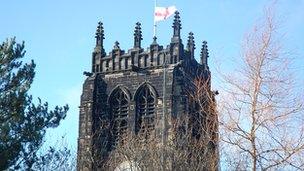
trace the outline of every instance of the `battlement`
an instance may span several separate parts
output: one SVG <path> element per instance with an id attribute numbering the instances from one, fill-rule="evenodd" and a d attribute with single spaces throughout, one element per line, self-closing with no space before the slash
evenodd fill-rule
<path id="1" fill-rule="evenodd" d="M 184 65 L 190 67 L 194 65 L 201 65 L 205 66 L 204 68 L 208 69 L 207 60 L 208 55 L 208 51 L 207 46 L 204 40 L 203 45 L 201 52 L 201 60 L 200 64 L 195 60 L 194 55 L 195 46 L 194 37 L 192 32 L 189 33 L 186 49 L 184 49 L 184 46 L 180 37 L 181 22 L 180 19 L 179 12 L 176 12 L 174 17 L 173 28 L 173 35 L 170 44 L 165 48 L 157 43 L 157 38 L 153 36 L 153 41 L 151 45 L 146 50 L 141 47 L 142 33 L 141 28 L 141 24 L 137 21 L 134 32 L 134 47 L 126 51 L 121 49 L 119 45 L 119 42 L 115 42 L 112 50 L 107 54 L 106 53 L 103 47 L 104 34 L 103 25 L 100 21 L 98 25 L 95 38 L 96 38 L 96 45 L 93 52 L 92 57 L 92 73 L 104 73 L 104 74 L 124 71 L 137 69 L 148 69 L 161 68 L 165 64 L 170 65 L 179 63 L 182 61 L 187 65 Z"/>

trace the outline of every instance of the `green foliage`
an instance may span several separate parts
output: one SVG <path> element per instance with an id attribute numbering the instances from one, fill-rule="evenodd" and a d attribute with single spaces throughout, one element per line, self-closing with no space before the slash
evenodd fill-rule
<path id="1" fill-rule="evenodd" d="M 21 59 L 25 56 L 24 43 L 20 44 L 16 43 L 15 38 L 4 41 L 0 46 L 0 170 L 2 170 L 10 168 L 17 169 L 21 167 L 25 169 L 31 168 L 37 157 L 36 154 L 42 144 L 46 129 L 56 127 L 58 126 L 61 120 L 65 118 L 68 107 L 67 105 L 60 107 L 56 106 L 54 110 L 49 111 L 47 102 L 43 103 L 39 97 L 38 104 L 33 104 L 32 99 L 28 92 L 35 76 L 35 64 L 33 60 L 28 63 L 23 63 Z"/>

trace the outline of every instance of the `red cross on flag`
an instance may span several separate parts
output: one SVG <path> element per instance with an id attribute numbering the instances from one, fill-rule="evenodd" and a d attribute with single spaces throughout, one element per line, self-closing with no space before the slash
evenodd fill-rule
<path id="1" fill-rule="evenodd" d="M 155 22 L 165 20 L 172 15 L 173 15 L 176 10 L 177 10 L 175 6 L 171 6 L 169 7 L 155 7 L 154 18 L 154 20 Z"/>

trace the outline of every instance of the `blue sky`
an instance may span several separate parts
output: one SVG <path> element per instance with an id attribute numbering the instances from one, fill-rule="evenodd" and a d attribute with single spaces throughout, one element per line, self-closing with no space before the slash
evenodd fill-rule
<path id="1" fill-rule="evenodd" d="M 133 46 L 133 31 L 137 21 L 142 22 L 143 40 L 142 47 L 147 47 L 152 43 L 153 29 L 153 14 L 154 0 L 131 0 L 127 1 L 91 0 L 86 1 L 70 0 L 64 0 L 40 1 L 36 0 L 18 1 L 2 1 L 0 7 L 0 42 L 7 38 L 16 36 L 18 42 L 25 41 L 26 49 L 26 60 L 34 59 L 37 65 L 35 79 L 30 92 L 36 97 L 40 97 L 44 100 L 48 101 L 51 106 L 69 103 L 70 109 L 67 117 L 60 127 L 48 132 L 47 143 L 52 144 L 64 134 L 67 141 L 76 150 L 78 131 L 78 109 L 82 85 L 84 80 L 83 71 L 90 71 L 91 55 L 95 42 L 94 36 L 97 24 L 100 20 L 104 23 L 105 33 L 104 47 L 108 53 L 117 39 L 120 43 L 120 47 L 127 50 Z M 210 68 L 216 78 L 214 58 L 221 60 L 223 65 L 234 57 L 238 56 L 242 37 L 262 14 L 265 5 L 270 3 L 266 0 L 192 0 L 158 0 L 158 6 L 164 6 L 175 5 L 180 12 L 182 23 L 182 37 L 185 45 L 189 31 L 194 32 L 196 44 L 196 55 L 198 59 L 202 40 L 207 40 L 210 53 Z M 277 13 L 282 23 L 282 33 L 285 33 L 284 44 L 293 52 L 297 62 L 295 66 L 299 76 L 304 74 L 304 64 L 303 60 L 304 48 L 304 0 L 280 0 L 277 4 Z M 172 17 L 167 20 L 159 23 L 157 34 L 159 44 L 167 45 L 172 35 Z M 217 89 L 216 80 L 213 87 Z"/>

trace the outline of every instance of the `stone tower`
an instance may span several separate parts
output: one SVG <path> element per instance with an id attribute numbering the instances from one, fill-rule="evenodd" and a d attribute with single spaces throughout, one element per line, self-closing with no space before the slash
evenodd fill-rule
<path id="1" fill-rule="evenodd" d="M 194 56 L 195 44 L 192 31 L 189 35 L 186 48 L 185 50 L 180 34 L 181 28 L 180 13 L 176 12 L 174 17 L 173 28 L 173 34 L 170 44 L 164 48 L 157 43 L 156 37 L 153 38 L 153 42 L 146 50 L 141 47 L 142 36 L 141 23 L 136 23 L 134 34 L 134 46 L 126 52 L 119 47 L 119 42 L 115 42 L 112 50 L 107 54 L 103 48 L 104 32 L 103 24 L 99 21 L 96 33 L 96 45 L 92 54 L 92 67 L 91 72 L 83 72 L 87 77 L 83 85 L 80 108 L 77 169 L 81 171 L 88 170 L 99 170 L 100 167 L 97 161 L 105 160 L 108 156 L 110 151 L 115 150 L 115 146 L 125 134 L 137 135 L 145 133 L 166 141 L 171 134 L 178 134 L 173 128 L 173 121 L 180 117 L 187 116 L 190 118 L 198 117 L 199 110 L 193 99 L 191 99 L 189 92 L 195 93 L 195 88 L 194 84 L 197 79 L 203 80 L 206 86 L 204 89 L 205 93 L 211 95 L 211 100 L 208 100 L 204 105 L 211 104 L 210 101 L 214 101 L 214 94 L 210 89 L 210 78 L 211 76 L 207 62 L 208 54 L 207 43 L 204 41 L 202 46 L 200 64 L 196 61 Z M 214 153 L 217 153 L 217 126 L 211 132 L 213 141 L 211 146 Z M 197 128 L 201 126 L 191 119 L 188 125 L 192 125 L 192 132 L 193 136 L 199 135 Z M 214 115 L 214 111 L 204 112 L 204 116 Z M 213 117 L 211 121 L 217 125 L 217 117 Z"/>

